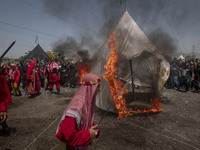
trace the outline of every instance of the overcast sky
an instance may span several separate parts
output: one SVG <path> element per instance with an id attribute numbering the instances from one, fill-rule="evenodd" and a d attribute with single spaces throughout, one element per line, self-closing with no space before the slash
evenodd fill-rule
<path id="1" fill-rule="evenodd" d="M 35 39 L 38 34 L 39 39 L 39 43 L 45 51 L 50 51 L 54 49 L 56 43 L 60 41 L 64 41 L 69 37 L 73 38 L 77 43 L 81 43 L 85 38 L 85 42 L 81 46 L 90 50 L 91 51 L 96 51 L 103 43 L 106 39 L 109 33 L 117 23 L 117 22 L 123 14 L 125 9 L 125 3 L 118 7 L 118 0 L 0 0 L 0 55 L 5 51 L 10 44 L 14 41 L 16 42 L 12 49 L 8 52 L 7 57 L 17 58 L 23 55 L 28 51 L 33 49 L 36 46 Z M 148 35 L 158 29 L 160 29 L 170 36 L 175 42 L 177 46 L 177 51 L 181 52 L 191 52 L 194 44 L 195 51 L 200 53 L 200 0 L 127 0 L 126 7 L 128 11 L 140 28 Z"/>

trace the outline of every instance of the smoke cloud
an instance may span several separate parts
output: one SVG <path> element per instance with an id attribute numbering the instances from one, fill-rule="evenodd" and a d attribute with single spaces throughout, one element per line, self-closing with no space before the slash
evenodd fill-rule
<path id="1" fill-rule="evenodd" d="M 125 10 L 125 6 L 124 2 L 120 7 L 118 4 L 119 0 L 58 0 L 44 0 L 44 8 L 46 12 L 55 17 L 59 20 L 66 24 L 70 26 L 72 31 L 76 31 L 73 36 L 66 35 L 65 39 L 60 39 L 52 44 L 55 51 L 64 53 L 66 57 L 71 57 L 75 53 L 82 49 L 87 50 L 89 54 L 94 55 L 91 57 L 98 56 L 94 53 L 97 52 L 98 54 L 98 50 L 103 43 L 117 24 L 119 20 L 123 14 Z M 188 20 L 187 19 L 188 10 L 174 9 L 171 2 L 162 0 L 157 2 L 146 0 L 132 0 L 127 2 L 126 8 L 127 9 L 141 29 L 147 34 L 152 41 L 159 49 L 164 56 L 168 58 L 170 53 L 174 53 L 177 48 L 176 44 L 175 39 L 171 37 L 168 33 L 159 28 L 159 24 L 158 23 L 163 21 L 164 19 L 172 25 L 176 25 L 177 23 L 181 23 Z M 169 20 L 169 16 L 177 16 L 173 20 Z M 155 31 L 151 33 L 151 31 Z"/>
<path id="2" fill-rule="evenodd" d="M 68 58 L 72 56 L 76 53 L 82 51 L 82 49 L 87 50 L 89 54 L 94 56 L 87 56 L 90 60 L 95 58 L 98 54 L 95 54 L 111 31 L 123 13 L 119 14 L 119 7 L 117 7 L 117 0 L 111 1 L 104 0 L 100 1 L 89 0 L 82 0 L 80 3 L 69 0 L 46 0 L 44 5 L 47 12 L 65 23 L 71 23 L 73 27 L 79 34 L 74 36 L 68 36 L 64 39 L 60 39 L 52 44 L 54 51 L 62 53 Z M 98 6 L 98 10 L 91 10 L 90 6 L 87 6 L 88 4 Z"/>
<path id="3" fill-rule="evenodd" d="M 149 37 L 153 43 L 158 49 L 161 54 L 162 55 L 169 61 L 173 55 L 177 50 L 176 40 L 174 39 L 160 28 L 157 29 L 153 32 L 149 34 Z"/>

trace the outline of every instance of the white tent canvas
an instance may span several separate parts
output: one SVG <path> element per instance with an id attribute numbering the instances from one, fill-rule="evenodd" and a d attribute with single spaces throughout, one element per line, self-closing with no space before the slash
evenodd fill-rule
<path id="1" fill-rule="evenodd" d="M 185 59 L 182 54 L 176 59 L 179 60 L 185 60 Z"/>
<path id="2" fill-rule="evenodd" d="M 113 31 L 116 36 L 116 42 L 117 52 L 120 58 L 120 64 L 119 77 L 125 81 L 131 76 L 130 62 L 132 65 L 133 72 L 138 65 L 138 70 L 134 76 L 134 85 L 139 87 L 144 90 L 137 90 L 141 92 L 145 91 L 143 87 L 147 87 L 147 92 L 154 92 L 155 95 L 159 95 L 163 86 L 169 75 L 169 65 L 167 61 L 158 53 L 156 48 L 149 39 L 139 27 L 132 18 L 127 11 L 126 11 L 119 21 L 117 25 Z M 107 111 L 110 105 L 112 106 L 109 111 L 116 112 L 107 83 L 103 78 L 102 75 L 106 71 L 104 67 L 107 62 L 106 58 L 110 52 L 108 46 L 110 39 L 108 38 L 102 46 L 98 52 L 98 58 L 92 67 L 90 72 L 96 74 L 101 77 L 102 82 L 101 83 L 101 88 L 102 90 L 96 102 L 97 107 Z M 131 93 L 131 83 L 128 89 Z"/>

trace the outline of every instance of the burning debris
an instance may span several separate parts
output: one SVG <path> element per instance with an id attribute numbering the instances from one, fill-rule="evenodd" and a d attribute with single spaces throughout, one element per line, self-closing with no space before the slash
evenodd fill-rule
<path id="1" fill-rule="evenodd" d="M 78 64 L 77 68 L 79 71 L 79 84 L 82 84 L 82 80 L 85 75 L 89 72 L 90 72 L 90 69 L 93 61 L 90 57 L 90 54 L 88 50 L 79 50 L 78 52 L 77 50 L 77 54 L 80 56 L 80 60 L 81 59 L 79 64 Z"/>
<path id="2" fill-rule="evenodd" d="M 91 63 L 87 62 L 86 63 L 82 63 L 77 66 L 77 68 L 79 71 L 79 84 L 82 84 L 82 80 L 85 75 L 89 72 L 91 67 Z"/>
<path id="3" fill-rule="evenodd" d="M 140 109 L 136 107 L 135 110 L 136 112 L 133 114 L 141 114 L 142 112 L 142 114 L 157 113 L 162 111 L 162 107 L 161 109 L 162 103 L 161 104 L 162 98 L 162 96 L 159 100 L 158 98 L 152 99 L 150 100 L 152 104 L 152 106 L 150 109 L 149 107 L 142 109 Z"/>

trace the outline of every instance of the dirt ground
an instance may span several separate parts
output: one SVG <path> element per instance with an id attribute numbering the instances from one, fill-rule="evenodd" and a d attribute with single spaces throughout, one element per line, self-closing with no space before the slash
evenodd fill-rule
<path id="1" fill-rule="evenodd" d="M 119 120 L 117 119 L 117 115 L 112 113 L 107 113 L 107 114 L 99 126 L 100 128 L 100 138 L 92 143 L 89 147 L 90 150 L 153 150 L 179 150 L 200 149 L 200 93 L 187 92 L 182 92 L 171 89 L 164 89 L 163 91 L 165 98 L 162 102 L 162 112 L 155 114 L 146 115 L 142 114 L 135 115 Z M 50 93 L 46 92 L 42 89 L 42 94 L 33 99 L 26 95 L 19 97 L 12 96 L 13 100 L 13 104 L 8 107 L 8 116 L 7 123 L 11 130 L 11 136 L 5 137 L 0 134 L 0 149 L 3 150 L 57 150 L 58 140 L 55 135 L 56 129 L 61 116 L 68 103 L 76 90 L 77 89 L 63 88 L 62 87 L 60 95 L 54 94 L 50 95 Z M 99 121 L 104 112 L 96 107 L 95 118 L 95 122 Z"/>

